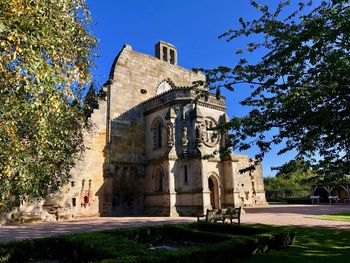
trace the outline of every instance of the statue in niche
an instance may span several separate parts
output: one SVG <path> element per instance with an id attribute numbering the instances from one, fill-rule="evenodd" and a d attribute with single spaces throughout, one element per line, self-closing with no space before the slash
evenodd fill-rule
<path id="1" fill-rule="evenodd" d="M 166 127 L 167 133 L 168 147 L 173 147 L 174 143 L 174 133 L 173 124 L 170 122 L 167 123 L 165 129 Z"/>
<path id="2" fill-rule="evenodd" d="M 182 130 L 182 144 L 184 147 L 187 146 L 188 142 L 188 135 L 187 128 L 185 125 Z"/>
<path id="3" fill-rule="evenodd" d="M 203 123 L 199 126 L 200 130 L 200 138 L 202 142 L 206 143 L 208 141 L 208 137 L 206 125 Z"/>

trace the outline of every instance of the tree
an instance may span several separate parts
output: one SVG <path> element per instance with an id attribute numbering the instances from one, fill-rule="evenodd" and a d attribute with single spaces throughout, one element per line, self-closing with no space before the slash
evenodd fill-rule
<path id="1" fill-rule="evenodd" d="M 9 208 L 21 198 L 32 197 L 45 197 L 50 193 L 59 189 L 60 184 L 66 182 L 69 178 L 69 172 L 83 147 L 82 140 L 82 132 L 84 116 L 82 111 L 76 102 L 80 97 L 80 92 L 90 80 L 89 69 L 92 65 L 92 58 L 96 45 L 96 40 L 89 32 L 87 28 L 90 18 L 84 0 L 65 1 L 61 0 L 12 0 L 8 1 L 0 0 L 0 7 L 0 187 L 0 207 Z"/>
<path id="2" fill-rule="evenodd" d="M 299 158 L 300 159 L 294 159 L 279 167 L 272 169 L 277 171 L 276 176 L 264 178 L 264 182 L 267 198 L 280 198 L 285 199 L 286 197 L 291 198 L 304 198 L 309 196 L 313 187 L 317 185 L 319 177 L 312 168 L 309 162 Z"/>
<path id="3" fill-rule="evenodd" d="M 242 117 L 235 117 L 222 128 L 233 131 L 231 142 L 233 149 L 245 150 L 256 144 L 260 150 L 255 159 L 260 162 L 273 145 L 282 145 L 279 155 L 296 148 L 299 157 L 310 158 L 320 174 L 334 178 L 350 174 L 350 85 L 350 6 L 347 0 L 323 0 L 317 5 L 311 1 L 299 1 L 296 10 L 285 15 L 288 11 L 289 1 L 283 1 L 274 9 L 266 5 L 261 5 L 252 0 L 250 4 L 262 14 L 259 18 L 249 21 L 240 18 L 240 28 L 228 31 L 219 37 L 231 41 L 240 37 L 253 38 L 253 42 L 249 43 L 245 49 L 236 51 L 243 57 L 234 68 L 221 67 L 211 70 L 203 70 L 206 74 L 209 86 L 219 92 L 224 87 L 232 91 L 241 83 L 249 84 L 252 91 L 249 97 L 241 101 L 242 105 L 251 107 L 249 113 Z M 249 54 L 259 51 L 265 53 L 258 62 L 249 62 Z"/>
<path id="4" fill-rule="evenodd" d="M 299 158 L 291 160 L 290 161 L 284 164 L 279 167 L 275 167 L 271 169 L 277 171 L 276 176 L 277 178 L 290 179 L 295 179 L 299 181 L 302 181 L 306 179 L 309 179 L 315 176 L 315 173 L 312 168 L 310 162 L 304 160 Z"/>
<path id="5" fill-rule="evenodd" d="M 98 106 L 98 98 L 99 100 L 98 94 L 97 94 L 93 84 L 91 84 L 86 95 L 84 99 L 83 106 L 83 108 L 84 114 L 86 118 L 90 117 L 93 110 L 97 108 Z"/>

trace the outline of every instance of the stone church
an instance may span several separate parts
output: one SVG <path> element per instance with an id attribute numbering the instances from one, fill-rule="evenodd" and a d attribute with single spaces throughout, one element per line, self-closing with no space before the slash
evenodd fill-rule
<path id="1" fill-rule="evenodd" d="M 155 47 L 155 57 L 134 51 L 130 45 L 125 45 L 115 59 L 111 69 L 109 79 L 103 88 L 103 96 L 90 118 L 93 130 L 85 133 L 86 150 L 82 158 L 73 170 L 70 183 L 62 187 L 61 192 L 44 201 L 42 206 L 44 210 L 53 206 L 58 207 L 62 218 L 93 216 L 143 215 L 186 216 L 201 214 L 208 208 L 243 207 L 266 205 L 261 167 L 257 167 L 253 172 L 240 173 L 239 170 L 250 165 L 251 160 L 247 156 L 232 154 L 224 158 L 220 158 L 220 149 L 226 146 L 227 136 L 212 128 L 227 121 L 225 96 L 218 98 L 209 92 L 206 96 L 198 96 L 205 90 L 201 87 L 193 88 L 193 82 L 204 81 L 205 77 L 200 73 L 185 69 L 177 65 L 177 49 L 172 45 L 161 40 Z"/>

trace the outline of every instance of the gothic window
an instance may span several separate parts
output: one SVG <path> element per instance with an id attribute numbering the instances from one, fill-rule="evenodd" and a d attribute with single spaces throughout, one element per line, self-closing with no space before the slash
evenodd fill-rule
<path id="1" fill-rule="evenodd" d="M 76 207 L 76 198 L 72 198 L 72 206 L 75 207 Z"/>
<path id="2" fill-rule="evenodd" d="M 85 183 L 85 179 L 83 179 L 82 182 L 82 189 L 84 189 Z"/>
<path id="3" fill-rule="evenodd" d="M 161 120 L 158 118 L 157 120 L 153 122 L 152 128 L 153 138 L 153 150 L 157 150 L 162 148 L 163 126 Z"/>
<path id="4" fill-rule="evenodd" d="M 188 168 L 186 164 L 184 167 L 184 184 L 188 184 Z"/>
<path id="5" fill-rule="evenodd" d="M 160 122 L 157 126 L 157 148 L 161 148 L 162 146 L 162 126 Z"/>
<path id="6" fill-rule="evenodd" d="M 89 183 L 89 191 L 91 188 L 92 180 L 90 178 Z"/>

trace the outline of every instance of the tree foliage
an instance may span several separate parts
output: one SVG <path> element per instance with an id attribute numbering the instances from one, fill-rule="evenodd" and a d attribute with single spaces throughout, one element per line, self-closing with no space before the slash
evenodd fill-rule
<path id="1" fill-rule="evenodd" d="M 258 146 L 261 152 L 255 157 L 260 161 L 273 145 L 282 145 L 279 155 L 296 148 L 300 157 L 312 158 L 319 173 L 332 177 L 350 174 L 350 85 L 350 11 L 349 0 L 322 0 L 315 3 L 311 1 L 299 1 L 296 11 L 288 12 L 289 1 L 283 1 L 274 9 L 266 5 L 261 5 L 251 0 L 251 5 L 261 13 L 260 17 L 251 21 L 240 18 L 240 28 L 227 31 L 220 37 L 230 42 L 243 36 L 253 40 L 245 49 L 236 51 L 243 57 L 234 68 L 222 67 L 205 71 L 210 87 L 219 90 L 223 87 L 233 91 L 238 84 L 245 83 L 250 85 L 251 93 L 241 104 L 252 108 L 245 117 L 235 117 L 223 128 L 234 131 L 231 142 L 234 149 L 245 150 L 254 145 Z M 248 58 L 257 52 L 265 52 L 258 62 L 250 62 Z"/>
<path id="2" fill-rule="evenodd" d="M 267 198 L 283 198 L 281 199 L 290 198 L 304 198 L 309 196 L 313 187 L 318 184 L 319 177 L 316 173 L 312 168 L 309 162 L 299 158 L 300 159 L 294 159 L 279 167 L 272 169 L 277 170 L 276 177 L 268 177 L 264 178 L 264 182 Z"/>
<path id="3" fill-rule="evenodd" d="M 310 192 L 311 186 L 314 184 L 306 183 L 308 184 L 302 183 L 301 182 L 301 181 L 296 178 L 292 178 L 292 177 L 288 178 L 274 177 L 268 177 L 264 178 L 264 188 L 267 193 L 267 198 L 269 194 L 269 191 L 274 192 L 285 192 L 287 191 L 291 193 L 295 192 L 298 193 L 299 191 L 303 191 L 303 195 L 309 195 L 311 191 Z M 294 197 L 300 197 L 302 196 L 297 196 L 298 194 Z M 293 197 L 293 196 L 292 195 L 288 197 Z"/>
<path id="4" fill-rule="evenodd" d="M 79 100 L 79 93 L 90 80 L 89 69 L 92 65 L 92 57 L 96 44 L 96 40 L 89 32 L 87 28 L 90 18 L 84 0 L 65 1 L 61 0 L 0 0 L 0 181 L 0 202 L 4 206 L 9 206 L 20 197 L 43 197 L 59 188 L 60 183 L 65 182 L 69 177 L 69 171 L 82 148 L 83 113 L 78 104 L 73 102 Z"/>
<path id="5" fill-rule="evenodd" d="M 83 106 L 83 108 L 84 114 L 86 118 L 90 117 L 93 110 L 97 108 L 98 106 L 98 102 L 99 98 L 98 94 L 97 94 L 93 84 L 91 84 L 86 95 L 84 99 Z"/>
<path id="6" fill-rule="evenodd" d="M 296 179 L 301 180 L 313 177 L 315 173 L 312 168 L 310 162 L 304 160 L 299 158 L 295 159 L 293 159 L 279 167 L 275 167 L 271 169 L 277 171 L 276 176 L 277 178 L 292 179 L 292 178 Z"/>

